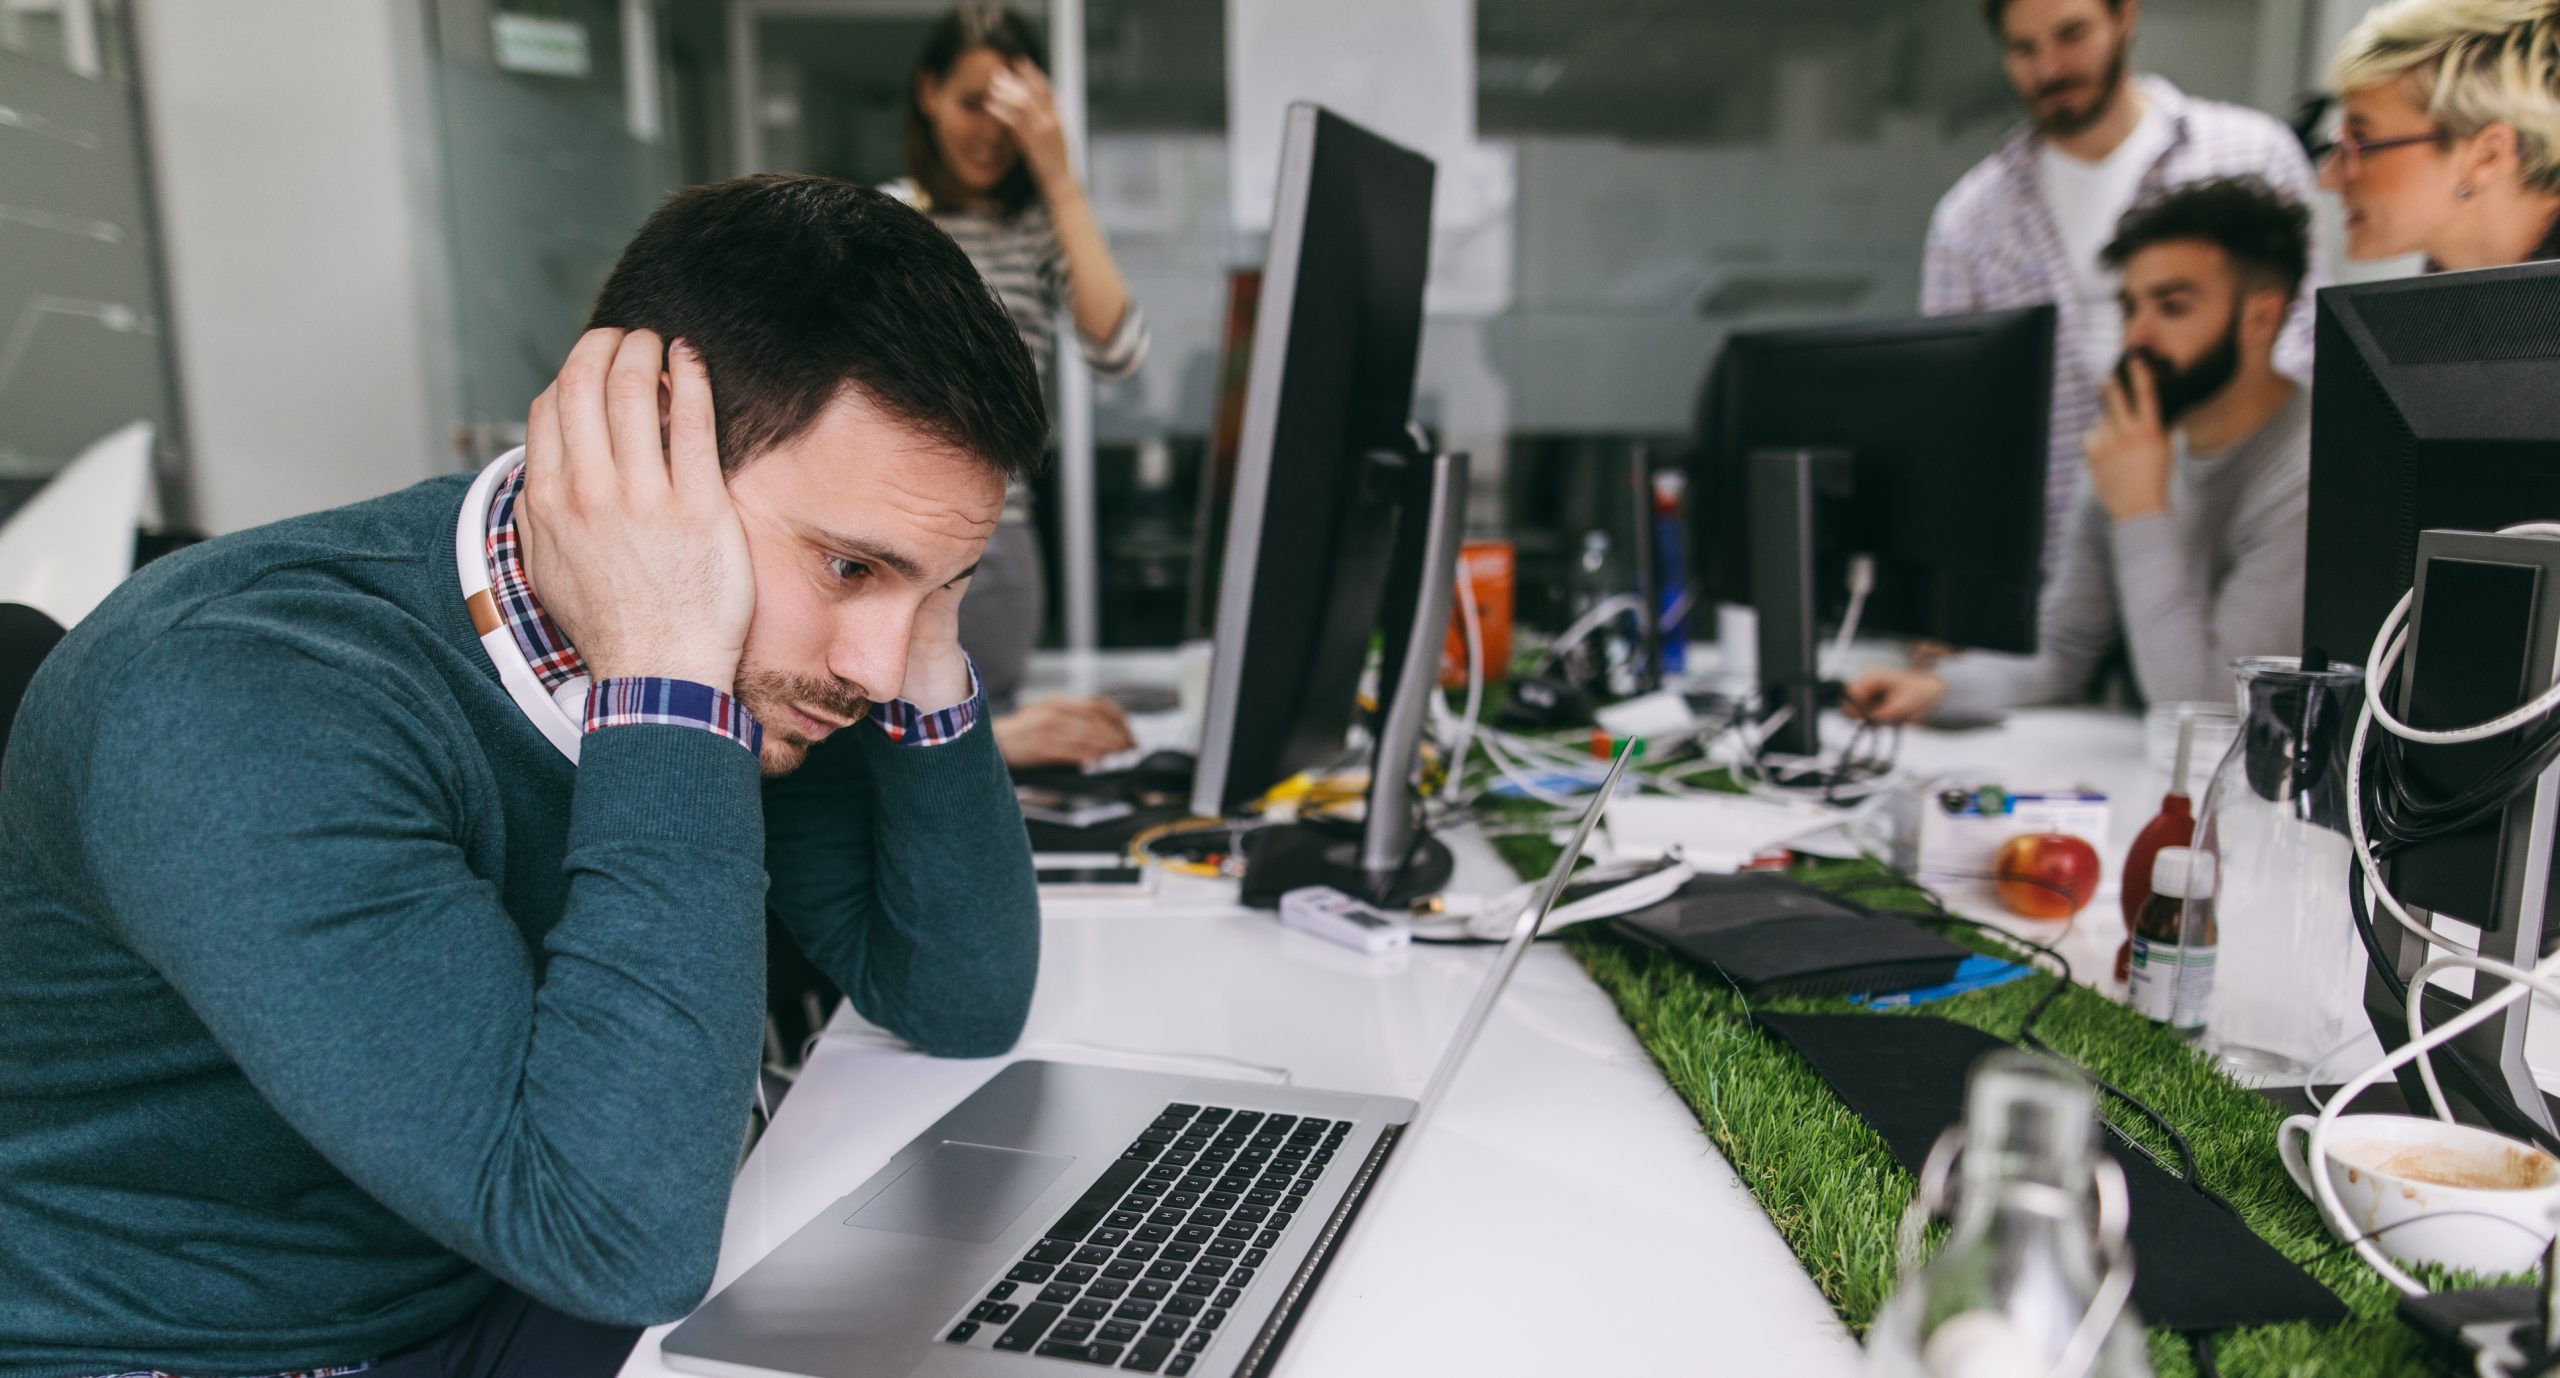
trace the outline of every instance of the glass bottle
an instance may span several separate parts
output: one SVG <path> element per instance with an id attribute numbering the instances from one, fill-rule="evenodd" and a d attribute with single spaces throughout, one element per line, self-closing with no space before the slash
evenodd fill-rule
<path id="1" fill-rule="evenodd" d="M 2131 1260 L 2124 1241 L 2120 1172 L 2097 1151 L 2093 1095 L 2086 1080 L 2057 1060 L 2010 1049 L 1978 1063 L 1969 1085 L 1954 1201 L 1954 1223 L 1946 1245 L 1923 1268 L 1906 1268 L 1867 1336 L 1867 1371 L 1879 1378 L 2010 1378 L 2014 1375 L 2093 1375 L 2097 1378 L 2147 1378 L 2151 1374 L 2140 1324 L 2129 1302 Z M 1914 1212 L 1935 1210 L 1934 1192 L 1944 1183 L 1943 1142 L 1923 1177 Z M 2101 1172 L 2112 1185 L 2114 1209 L 2101 1211 Z"/>
<path id="2" fill-rule="evenodd" d="M 2242 726 L 2205 790 L 2193 845 L 2209 861 L 2209 882 L 2187 899 L 2186 934 L 2213 933 L 2218 943 L 2212 986 L 2201 1016 L 2204 1045 L 2236 1076 L 2255 1083 L 2298 1082 L 2343 1042 L 2359 1019 L 2366 958 L 2354 931 L 2347 891 L 2353 851 L 2345 830 L 2347 757 L 2362 694 L 2362 672 L 2352 665 L 2304 664 L 2290 656 L 2235 660 Z M 2179 1023 L 2193 1022 L 2195 1012 L 2180 1012 Z"/>
<path id="3" fill-rule="evenodd" d="M 2210 905 L 2189 907 L 2191 897 L 2211 894 L 2213 858 L 2185 846 L 2163 846 L 2154 855 L 2144 908 L 2137 916 L 2129 937 L 2131 948 L 2128 1002 L 2137 1011 L 2186 1035 L 2201 1029 L 2218 954 L 2218 938 Z M 2189 921 L 2203 925 L 2195 934 L 2185 931 Z"/>
<path id="4" fill-rule="evenodd" d="M 2121 985 L 2129 982 L 2134 929 L 2150 896 L 2154 858 L 2163 847 L 2191 844 L 2195 822 L 2188 788 L 2196 719 L 2189 715 L 2178 722 L 2176 755 L 2169 788 L 2157 813 L 2137 835 L 2119 872 L 2122 909 L 2127 935 L 2114 959 L 2114 979 Z"/>

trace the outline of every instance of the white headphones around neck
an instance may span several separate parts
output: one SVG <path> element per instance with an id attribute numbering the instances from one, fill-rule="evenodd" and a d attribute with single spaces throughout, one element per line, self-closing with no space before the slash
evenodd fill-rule
<path id="1" fill-rule="evenodd" d="M 494 575 L 489 555 L 488 520 L 496 490 L 522 461 L 525 450 L 520 446 L 494 460 L 475 480 L 462 504 L 455 533 L 455 552 L 462 593 L 473 625 L 503 684 L 525 715 L 573 765 L 578 761 L 590 676 L 575 675 L 554 691 L 545 689 L 497 606 L 492 590 Z"/>

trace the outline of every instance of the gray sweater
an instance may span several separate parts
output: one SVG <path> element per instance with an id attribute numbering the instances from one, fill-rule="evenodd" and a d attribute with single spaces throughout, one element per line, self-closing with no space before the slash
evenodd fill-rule
<path id="1" fill-rule="evenodd" d="M 2143 697 L 2150 702 L 2230 699 L 2230 661 L 2241 656 L 2294 654 L 2300 651 L 2308 489 L 2309 393 L 2299 388 L 2269 420 L 2239 445 L 2220 453 L 2196 453 L 2178 441 L 2167 510 L 2118 524 L 2085 479 L 2039 606 L 2038 652 L 2030 657 L 1977 653 L 1952 657 L 1938 668 L 1948 689 L 1932 720 L 1949 723 L 1987 719 L 2011 707 L 2075 700 L 2087 696 L 2101 660 L 2123 638 Z"/>

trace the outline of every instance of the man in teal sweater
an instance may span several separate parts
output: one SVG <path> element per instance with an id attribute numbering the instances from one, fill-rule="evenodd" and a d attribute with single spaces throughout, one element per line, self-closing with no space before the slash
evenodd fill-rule
<path id="1" fill-rule="evenodd" d="M 0 1378 L 74 1378 L 139 1370 L 203 1377 L 367 1370 L 394 1378 L 609 1375 L 643 1325 L 683 1315 L 708 1289 L 760 1054 L 767 907 L 868 1017 L 935 1055 L 993 1056 L 1019 1036 L 1037 968 L 1037 914 L 1026 838 L 957 634 L 957 606 L 1013 476 L 1037 463 L 1047 430 L 1032 360 L 963 255 L 921 216 L 870 191 L 821 179 L 769 177 L 693 189 L 670 200 L 626 249 L 562 375 L 531 408 L 526 447 L 473 482 L 463 476 L 206 543 L 140 573 L 61 643 L 23 701 L 0 788 Z"/>

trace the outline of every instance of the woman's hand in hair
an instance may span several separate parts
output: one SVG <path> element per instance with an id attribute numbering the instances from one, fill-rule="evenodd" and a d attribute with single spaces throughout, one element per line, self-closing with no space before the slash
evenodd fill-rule
<path id="1" fill-rule="evenodd" d="M 654 332 L 600 329 L 582 336 L 554 383 L 534 402 L 528 420 L 524 489 L 516 512 L 527 578 L 544 609 L 577 649 L 594 678 L 666 677 L 732 690 L 754 608 L 754 582 L 746 538 L 722 477 L 707 369 L 697 352 L 681 341 L 670 351 Z"/>
<path id="2" fill-rule="evenodd" d="M 1064 132 L 1059 122 L 1052 92 L 1044 73 L 1028 59 L 1017 59 L 992 78 L 987 95 L 987 110 L 1008 128 L 1044 194 L 1053 196 L 1073 183 Z"/>

